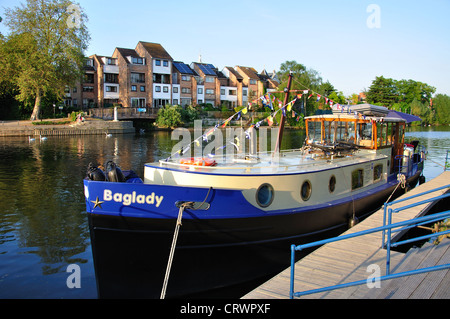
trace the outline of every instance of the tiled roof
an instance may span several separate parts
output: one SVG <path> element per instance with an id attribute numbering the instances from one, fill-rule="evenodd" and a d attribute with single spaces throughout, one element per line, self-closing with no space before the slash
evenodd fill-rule
<path id="1" fill-rule="evenodd" d="M 143 45 L 143 46 L 147 51 L 153 58 L 159 58 L 172 60 L 172 58 L 162 45 L 157 43 L 152 43 L 140 41 L 139 43 Z"/>

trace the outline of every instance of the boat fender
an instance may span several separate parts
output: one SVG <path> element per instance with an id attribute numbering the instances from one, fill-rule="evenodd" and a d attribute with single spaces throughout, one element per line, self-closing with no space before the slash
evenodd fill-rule
<path id="1" fill-rule="evenodd" d="M 104 172 L 99 168 L 95 166 L 94 165 L 93 163 L 89 163 L 87 172 L 87 176 L 89 180 L 96 181 L 105 181 L 106 179 Z"/>
<path id="2" fill-rule="evenodd" d="M 355 216 L 353 216 L 353 217 L 349 219 L 349 223 L 348 224 L 349 228 L 352 228 L 359 223 L 359 219 Z"/>
<path id="3" fill-rule="evenodd" d="M 421 185 L 425 183 L 426 181 L 425 175 L 424 177 L 422 174 L 419 178 L 419 185 Z"/>
<path id="4" fill-rule="evenodd" d="M 105 166 L 106 168 L 106 173 L 108 181 L 113 182 L 125 182 L 126 180 L 120 168 L 112 161 L 108 161 Z"/>

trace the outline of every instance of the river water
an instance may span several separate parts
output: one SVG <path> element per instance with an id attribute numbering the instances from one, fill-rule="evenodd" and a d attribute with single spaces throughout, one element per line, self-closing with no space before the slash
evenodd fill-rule
<path id="1" fill-rule="evenodd" d="M 112 159 L 124 169 L 133 169 L 142 177 L 144 163 L 155 161 L 169 156 L 173 147 L 178 141 L 172 141 L 170 132 L 150 132 L 143 135 L 119 135 L 110 137 L 102 136 L 50 137 L 44 141 L 30 141 L 26 138 L 0 138 L 0 298 L 87 299 L 97 298 L 96 286 L 82 180 L 85 176 L 88 164 L 92 162 L 102 165 Z M 443 170 L 447 149 L 450 149 L 450 127 L 410 128 L 406 136 L 407 141 L 417 139 L 427 148 L 429 160 L 426 164 L 424 175 L 429 180 L 439 175 Z M 303 146 L 304 132 L 286 130 L 282 148 L 297 148 Z M 73 270 L 69 265 L 76 265 L 77 269 Z M 80 281 L 73 279 L 78 273 Z"/>

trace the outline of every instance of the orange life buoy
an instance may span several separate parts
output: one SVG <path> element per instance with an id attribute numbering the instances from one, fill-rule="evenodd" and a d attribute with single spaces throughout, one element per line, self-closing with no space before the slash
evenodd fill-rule
<path id="1" fill-rule="evenodd" d="M 201 157 L 203 158 L 198 157 L 200 158 L 186 158 L 180 159 L 180 164 L 188 165 L 203 166 L 216 166 L 216 161 L 209 158 Z"/>

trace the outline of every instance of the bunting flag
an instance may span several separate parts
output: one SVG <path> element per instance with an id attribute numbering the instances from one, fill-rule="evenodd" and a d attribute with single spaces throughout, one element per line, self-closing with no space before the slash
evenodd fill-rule
<path id="1" fill-rule="evenodd" d="M 320 102 L 319 101 L 321 97 L 321 95 L 317 94 L 317 97 L 316 102 Z"/>
<path id="2" fill-rule="evenodd" d="M 297 99 L 301 99 L 303 94 L 297 94 Z"/>
<path id="3" fill-rule="evenodd" d="M 309 100 L 313 95 L 313 93 L 311 93 L 308 97 Z"/>
<path id="4" fill-rule="evenodd" d="M 292 102 L 289 102 L 287 106 L 286 105 L 286 110 L 289 111 L 291 111 L 292 107 Z"/>
<path id="5" fill-rule="evenodd" d="M 242 114 L 245 114 L 243 115 L 247 114 L 248 110 L 247 106 L 246 108 L 245 108 L 241 110 Z"/>
<path id="6" fill-rule="evenodd" d="M 270 116 L 268 118 L 267 116 L 267 121 L 270 127 L 271 126 L 273 125 L 273 118 L 274 117 Z"/>

